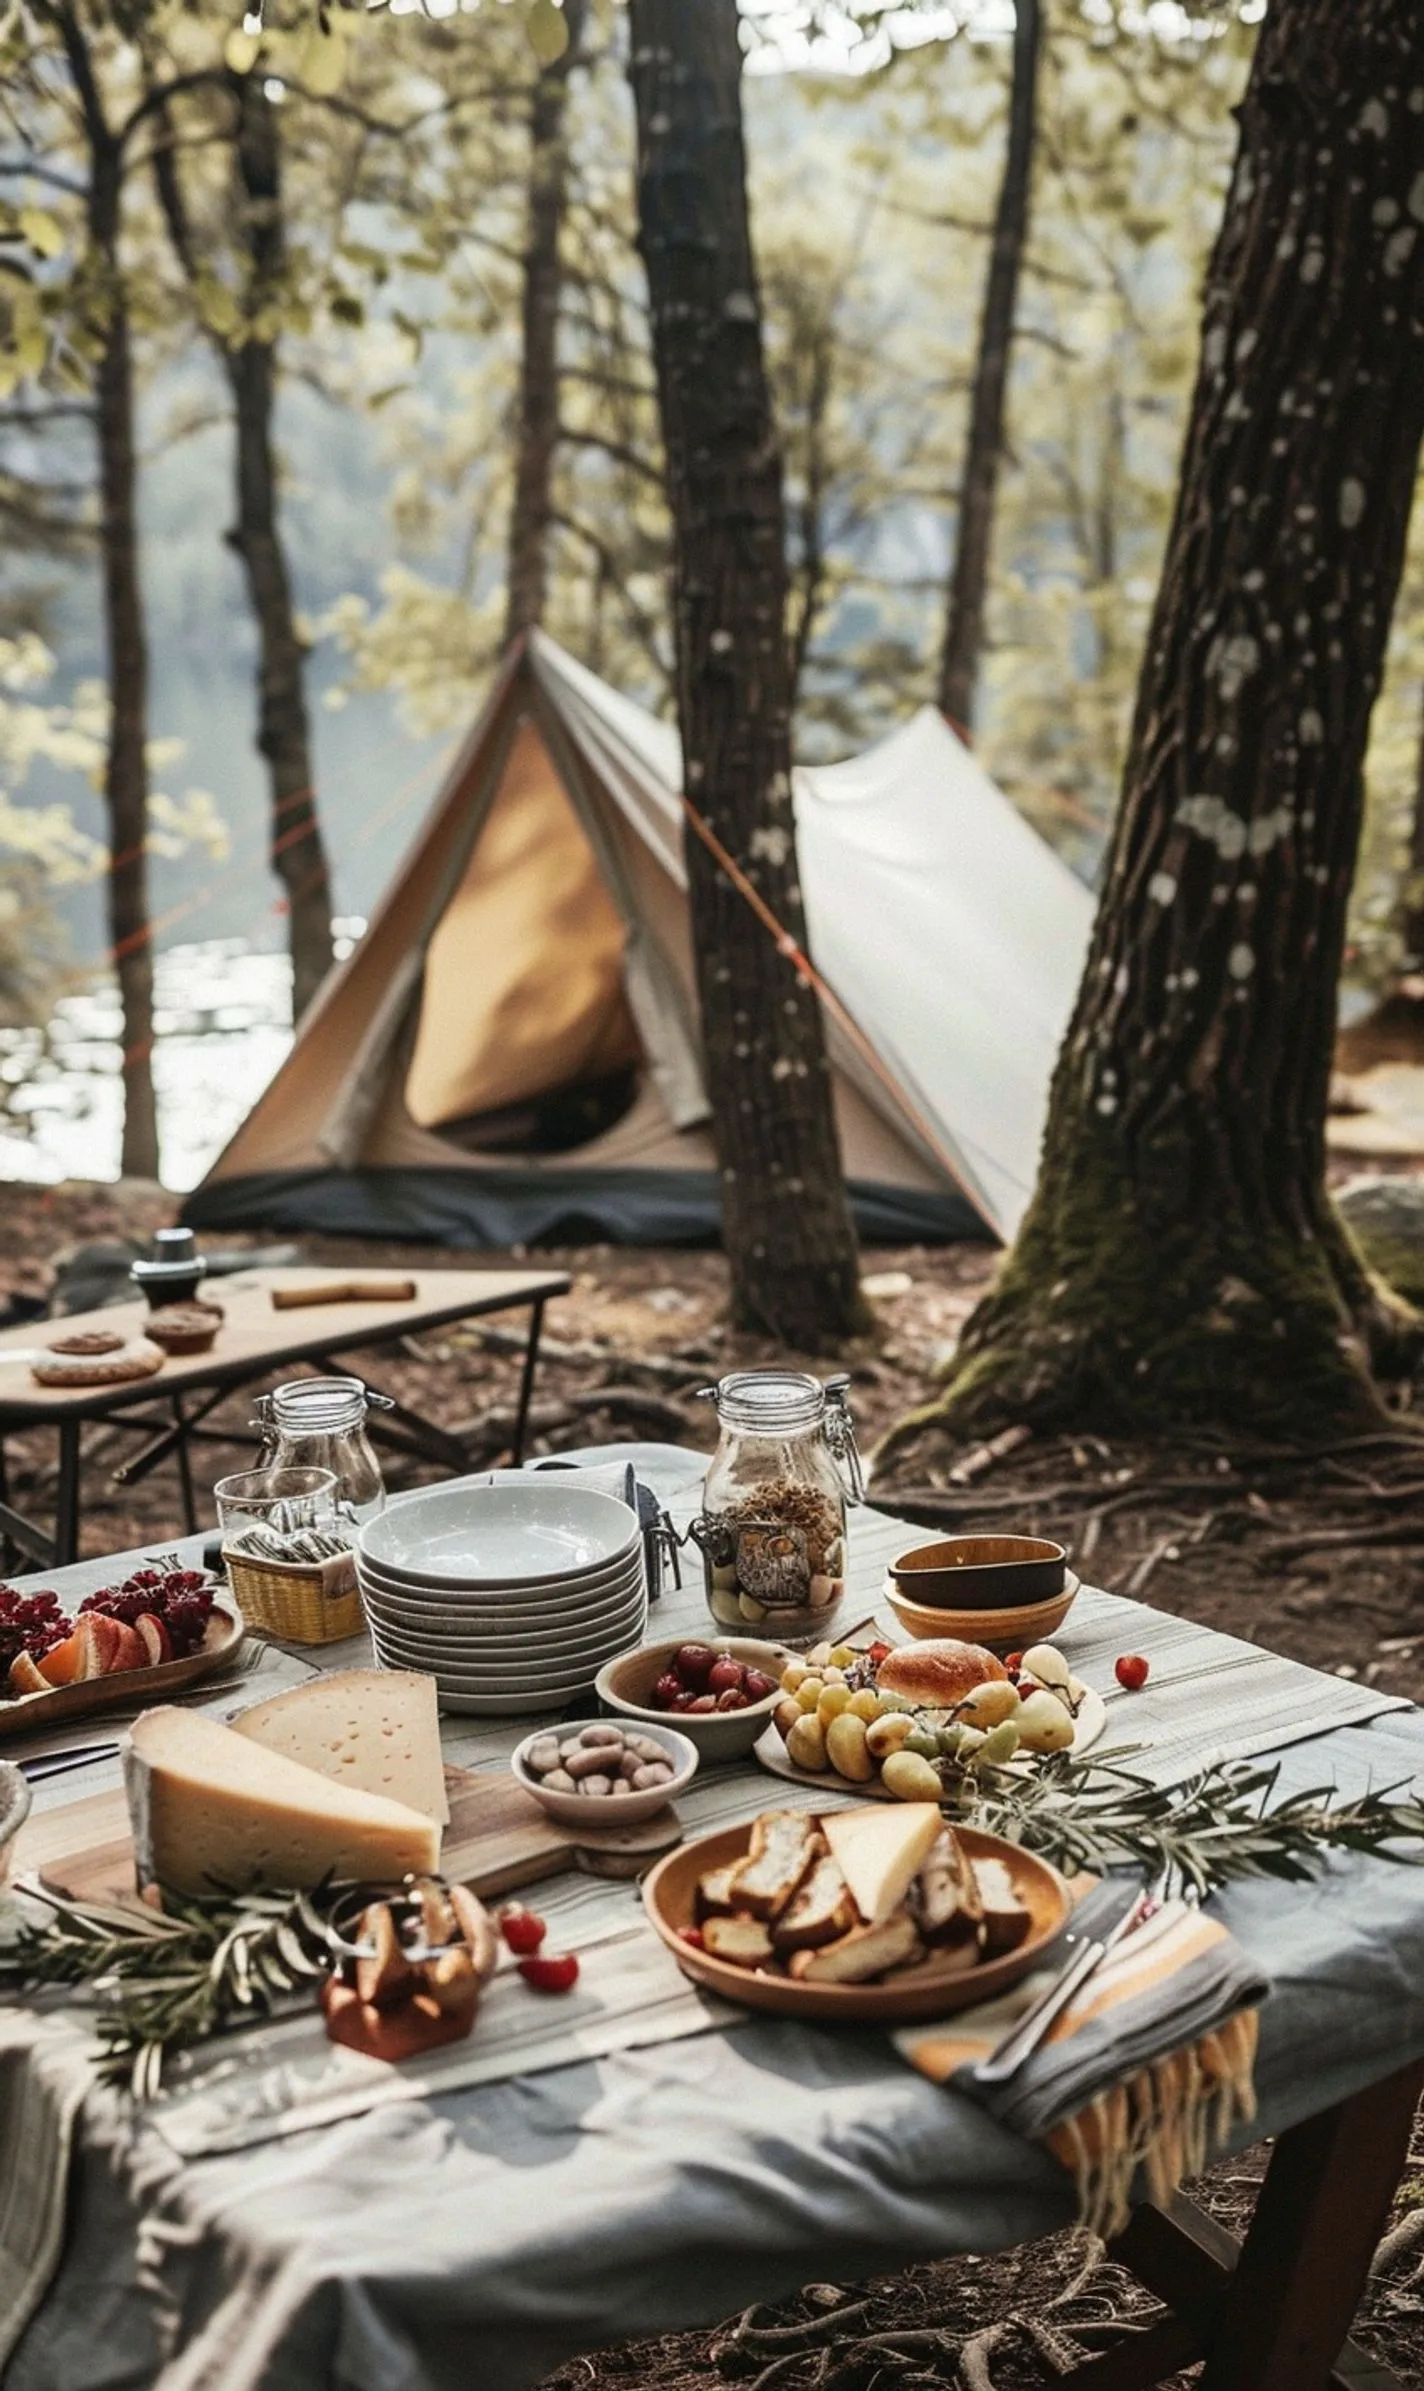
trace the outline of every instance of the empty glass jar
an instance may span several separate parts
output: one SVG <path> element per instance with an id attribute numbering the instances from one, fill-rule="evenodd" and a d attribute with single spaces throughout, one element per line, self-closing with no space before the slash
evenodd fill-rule
<path id="1" fill-rule="evenodd" d="M 819 1642 L 827 1635 L 845 1593 L 846 1507 L 863 1499 L 864 1484 L 842 1376 L 823 1384 L 808 1374 L 786 1371 L 736 1372 L 703 1392 L 717 1403 L 720 1437 L 704 1486 L 702 1516 L 693 1529 L 704 1555 L 709 1607 L 720 1628 L 794 1644 Z"/>
<path id="2" fill-rule="evenodd" d="M 377 1394 L 355 1377 L 307 1377 L 283 1384 L 256 1402 L 265 1441 L 263 1467 L 270 1470 L 315 1469 L 331 1472 L 336 1482 L 333 1498 L 337 1516 L 354 1530 L 385 1507 L 385 1490 L 380 1466 L 366 1430 L 368 1408 L 392 1408 L 389 1398 Z"/>

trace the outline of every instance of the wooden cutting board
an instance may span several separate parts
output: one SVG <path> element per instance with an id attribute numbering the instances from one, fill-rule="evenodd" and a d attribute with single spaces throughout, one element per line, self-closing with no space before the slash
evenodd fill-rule
<path id="1" fill-rule="evenodd" d="M 632 1878 L 682 1839 L 682 1824 L 672 1806 L 638 1824 L 600 1829 L 566 1826 L 553 1819 L 503 1771 L 471 1772 L 447 1765 L 445 1775 L 452 1816 L 443 1841 L 442 1871 L 449 1879 L 466 1883 L 481 1897 L 502 1894 L 572 1868 L 602 1876 Z M 72 1899 L 125 1906 L 138 1901 L 126 1800 L 117 1789 L 30 1818 L 14 1844 L 13 1874 L 35 1874 L 51 1889 Z"/>

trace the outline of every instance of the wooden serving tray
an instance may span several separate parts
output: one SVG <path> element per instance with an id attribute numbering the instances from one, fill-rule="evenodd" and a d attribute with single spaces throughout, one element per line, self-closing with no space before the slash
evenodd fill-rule
<path id="1" fill-rule="evenodd" d="M 649 1921 L 686 1975 L 729 2000 L 751 2009 L 815 2021 L 901 2023 L 940 2016 L 998 1995 L 1033 1970 L 1072 1912 L 1073 1896 L 1065 1879 L 1045 1861 L 992 1834 L 956 1824 L 954 1832 L 971 1858 L 1002 1860 L 1033 1923 L 1028 1939 L 1015 1950 L 965 1969 L 931 1957 L 882 1982 L 854 1986 L 807 1984 L 777 1973 L 738 1968 L 682 1941 L 681 1930 L 697 1923 L 697 1886 L 702 1875 L 741 1858 L 749 1848 L 752 1826 L 745 1823 L 693 1841 L 662 1860 L 649 1876 L 642 1892 Z"/>
<path id="2" fill-rule="evenodd" d="M 234 1657 L 246 1631 L 244 1619 L 220 1601 L 215 1601 L 201 1648 L 187 1656 L 141 1669 L 124 1670 L 44 1692 L 0 1699 L 0 1740 L 108 1710 L 148 1707 L 215 1670 Z"/>
<path id="3" fill-rule="evenodd" d="M 603 1876 L 632 1878 L 682 1840 L 682 1823 L 671 1806 L 642 1823 L 605 1829 L 565 1826 L 551 1818 L 505 1771 L 471 1772 L 447 1765 L 445 1775 L 452 1816 L 443 1836 L 442 1873 L 483 1896 L 496 1896 L 572 1868 Z M 47 1888 L 73 1899 L 122 1907 L 139 1903 L 128 1814 L 124 1792 L 115 1790 L 32 1816 L 15 1841 L 13 1875 L 36 1874 Z"/>

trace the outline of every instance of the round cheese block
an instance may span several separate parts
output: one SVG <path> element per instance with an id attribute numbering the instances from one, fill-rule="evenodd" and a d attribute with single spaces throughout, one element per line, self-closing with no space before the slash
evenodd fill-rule
<path id="1" fill-rule="evenodd" d="M 107 1385 L 149 1377 L 162 1368 L 165 1357 L 161 1349 L 141 1337 L 120 1344 L 118 1350 L 100 1354 L 68 1352 L 52 1348 L 45 1358 L 30 1365 L 33 1378 L 42 1385 L 66 1388 L 81 1388 Z"/>

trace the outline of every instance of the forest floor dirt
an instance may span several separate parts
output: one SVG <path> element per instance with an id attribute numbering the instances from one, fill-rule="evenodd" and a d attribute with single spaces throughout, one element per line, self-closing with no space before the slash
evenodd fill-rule
<path id="1" fill-rule="evenodd" d="M 1285 1452 L 1243 1454 L 1204 1440 L 1164 1445 L 1094 1437 L 1032 1439 L 989 1461 L 951 1452 L 875 1480 L 876 1498 L 953 1524 L 1056 1534 L 1091 1581 L 1218 1626 L 1323 1669 L 1424 1700 L 1424 1424 L 1401 1416 L 1398 1436 L 1344 1445 L 1306 1461 Z M 300 1251 L 310 1261 L 479 1267 L 526 1258 L 568 1270 L 572 1290 L 550 1305 L 532 1422 L 538 1451 L 643 1435 L 710 1447 L 711 1420 L 695 1389 L 728 1370 L 788 1357 L 724 1324 L 726 1269 L 720 1253 L 591 1247 L 510 1257 L 306 1237 Z M 872 1249 L 864 1258 L 878 1332 L 842 1355 L 864 1450 L 911 1404 L 924 1399 L 994 1264 L 988 1247 Z M 953 2341 L 1021 2310 L 1060 2327 L 1140 2318 L 1149 2303 L 1119 2270 L 1101 2268 L 1070 2298 L 1061 2298 L 1081 2272 L 1081 2250 L 1063 2236 L 1018 2252 L 920 2267 L 873 2286 L 871 2323 L 901 2328 L 934 2320 Z M 519 1320 L 512 1318 L 404 1341 L 372 1361 L 370 1376 L 409 1405 L 466 1434 L 474 1463 L 497 1461 L 506 1445 L 518 1373 Z M 144 1187 L 0 1189 L 0 1293 L 42 1294 L 62 1253 L 90 1240 L 146 1236 L 172 1213 L 172 1200 Z M 160 1540 L 179 1531 L 176 1479 L 166 1468 L 129 1490 L 108 1475 L 124 1447 L 95 1427 L 86 1452 L 84 1550 L 95 1554 Z M 603 2352 L 561 2370 L 557 2391 L 709 2391 L 725 2379 L 708 2357 L 717 2336 L 702 2331 Z M 1371 2287 L 1355 2331 L 1407 2384 L 1424 2390 L 1424 2285 L 1406 2286 L 1411 2259 Z M 53 1451 L 47 1436 L 9 1440 L 10 1500 L 42 1516 L 53 1498 Z M 1261 2153 L 1213 2171 L 1194 2192 L 1220 2221 L 1238 2227 L 1250 2206 Z M 200 1484 L 245 1463 L 251 1395 L 237 1395 L 213 1421 L 232 1426 L 234 1444 L 201 1448 Z M 990 2380 L 1005 2391 L 1054 2378 L 1026 2341 L 994 2350 Z M 1395 2216 L 1424 2212 L 1424 2131 L 1420 2131 Z M 812 2391 L 819 2352 L 781 2381 L 778 2391 Z M 776 2321 L 792 2322 L 815 2309 L 794 2299 Z M 928 2370 L 954 2383 L 953 2360 Z M 968 1484 L 950 1475 L 969 1461 Z"/>

